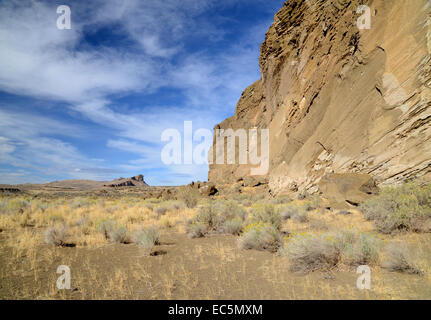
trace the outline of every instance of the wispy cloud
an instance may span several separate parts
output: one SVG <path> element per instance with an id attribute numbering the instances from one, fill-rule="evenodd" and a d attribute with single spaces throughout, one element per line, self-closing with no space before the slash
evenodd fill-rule
<path id="1" fill-rule="evenodd" d="M 100 163 L 87 156 L 74 143 L 65 141 L 62 136 L 85 140 L 84 129 L 50 117 L 37 115 L 30 112 L 13 113 L 9 108 L 0 106 L 0 161 L 5 164 L 39 171 L 43 175 L 51 175 L 60 171 L 70 177 L 99 178 L 108 172 L 145 170 L 159 172 L 153 176 L 155 183 L 161 182 L 163 166 L 160 160 L 160 133 L 167 128 L 181 129 L 184 121 L 192 120 L 195 129 L 202 128 L 210 129 L 217 123 L 233 113 L 235 104 L 244 88 L 258 79 L 258 48 L 270 21 L 266 18 L 256 23 L 234 43 L 226 43 L 226 38 L 235 31 L 226 28 L 226 22 L 235 23 L 234 19 L 216 13 L 231 8 L 254 4 L 269 17 L 274 13 L 273 4 L 263 0 L 245 1 L 188 0 L 108 1 L 75 2 L 71 3 L 72 15 L 72 30 L 59 30 L 54 26 L 57 18 L 56 7 L 50 2 L 25 1 L 5 1 L 0 3 L 0 91 L 41 100 L 63 103 L 71 114 L 109 130 L 104 144 L 107 148 L 129 153 L 130 157 L 122 163 L 106 161 L 107 168 L 100 168 Z M 145 102 L 145 106 L 130 110 L 117 99 L 132 94 L 146 95 L 157 94 L 161 90 L 175 90 L 181 93 L 181 99 L 167 105 Z M 164 174 L 172 174 L 173 181 L 185 181 L 184 177 L 206 178 L 207 166 L 165 168 Z M 127 46 L 111 44 L 108 40 L 96 45 L 87 40 L 88 35 L 95 36 L 103 27 L 129 42 Z M 199 43 L 207 43 L 202 48 Z"/>

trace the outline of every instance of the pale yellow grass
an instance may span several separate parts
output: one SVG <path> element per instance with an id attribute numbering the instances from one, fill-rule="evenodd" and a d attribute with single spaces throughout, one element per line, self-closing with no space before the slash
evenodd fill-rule
<path id="1" fill-rule="evenodd" d="M 155 225 L 162 229 L 174 231 L 182 230 L 181 222 L 191 218 L 195 213 L 194 209 L 181 208 L 169 210 L 166 214 L 160 217 L 154 212 L 145 206 L 148 200 L 131 199 L 115 200 L 98 200 L 82 198 L 77 200 L 58 199 L 53 203 L 46 203 L 39 200 L 29 200 L 30 205 L 19 210 L 12 211 L 4 214 L 0 214 L 0 229 L 13 231 L 13 238 L 8 243 L 17 253 L 44 242 L 43 233 L 46 228 L 61 225 L 66 226 L 68 231 L 67 243 L 72 243 L 80 247 L 99 247 L 105 245 L 109 242 L 100 231 L 99 227 L 102 222 L 109 221 L 116 227 L 125 227 L 130 237 L 137 230 L 150 225 Z M 82 202 L 81 206 L 74 205 L 78 201 Z"/>

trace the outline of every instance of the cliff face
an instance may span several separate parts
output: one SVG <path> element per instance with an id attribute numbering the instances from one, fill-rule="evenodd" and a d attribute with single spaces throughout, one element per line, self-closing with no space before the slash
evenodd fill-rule
<path id="1" fill-rule="evenodd" d="M 319 182 L 327 173 L 368 173 L 380 183 L 391 183 L 428 174 L 431 170 L 431 6 L 429 0 L 332 0 L 288 0 L 277 14 L 261 46 L 260 63 L 262 78 L 244 91 L 236 109 L 235 115 L 221 123 L 215 128 L 233 129 L 266 128 L 270 129 L 270 169 L 266 176 L 271 190 L 275 193 L 300 190 L 317 191 Z M 209 180 L 216 183 L 232 183 L 250 174 L 250 165 L 215 165 L 210 165 Z M 356 22 L 361 15 L 356 12 L 359 5 L 367 5 L 371 10 L 371 29 L 359 29 Z"/>

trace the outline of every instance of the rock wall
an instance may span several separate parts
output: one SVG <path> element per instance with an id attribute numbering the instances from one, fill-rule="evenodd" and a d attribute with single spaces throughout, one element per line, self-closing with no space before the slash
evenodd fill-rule
<path id="1" fill-rule="evenodd" d="M 260 64 L 262 78 L 246 89 L 239 100 L 234 116 L 217 125 L 215 129 L 266 128 L 270 129 L 270 169 L 266 177 L 270 189 L 275 193 L 290 191 L 317 191 L 319 182 L 327 173 L 365 173 L 374 177 L 379 184 L 396 182 L 429 174 L 431 165 L 431 1 L 425 0 L 288 0 L 276 15 L 261 47 Z M 210 164 L 209 181 L 217 184 L 232 183 L 250 175 L 250 165 L 224 165 Z M 357 9 L 361 4 L 370 7 L 371 29 L 359 29 L 356 22 L 363 13 L 357 13 Z"/>

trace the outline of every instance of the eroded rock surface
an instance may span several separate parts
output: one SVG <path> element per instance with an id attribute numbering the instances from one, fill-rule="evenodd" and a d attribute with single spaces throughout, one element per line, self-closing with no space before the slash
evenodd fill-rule
<path id="1" fill-rule="evenodd" d="M 268 180 L 270 190 L 276 194 L 288 191 L 319 191 L 319 181 L 327 174 L 357 173 L 370 175 L 378 184 L 399 182 L 414 177 L 430 176 L 431 168 L 431 7 L 429 0 L 404 1 L 400 0 L 370 0 L 366 1 L 288 0 L 277 14 L 261 46 L 260 63 L 262 78 L 245 90 L 236 108 L 235 115 L 221 123 L 216 128 L 228 129 L 270 128 L 270 168 L 268 174 L 260 178 Z M 250 175 L 250 165 L 214 165 L 210 166 L 209 181 L 219 184 L 235 182 Z M 371 16 L 371 29 L 359 29 L 357 25 L 359 5 L 369 5 Z"/>

